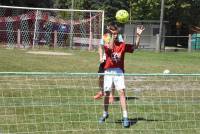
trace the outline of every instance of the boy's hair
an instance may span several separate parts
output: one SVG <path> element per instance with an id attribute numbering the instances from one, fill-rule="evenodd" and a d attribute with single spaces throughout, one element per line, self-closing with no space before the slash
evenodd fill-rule
<path id="1" fill-rule="evenodd" d="M 118 25 L 109 25 L 107 28 L 108 33 L 110 33 L 112 31 L 116 31 L 118 34 L 119 30 L 117 26 Z"/>
<path id="2" fill-rule="evenodd" d="M 109 29 L 113 31 L 118 31 L 118 27 L 115 25 L 111 25 L 110 24 Z"/>

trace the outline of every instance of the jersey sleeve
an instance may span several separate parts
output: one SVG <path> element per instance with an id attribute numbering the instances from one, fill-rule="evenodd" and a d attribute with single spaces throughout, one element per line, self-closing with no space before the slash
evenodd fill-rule
<path id="1" fill-rule="evenodd" d="M 99 41 L 100 45 L 104 45 L 104 40 L 102 39 L 100 39 L 100 43 Z"/>
<path id="2" fill-rule="evenodd" d="M 119 34 L 118 37 L 118 41 L 120 42 L 124 42 L 123 38 L 121 34 Z"/>
<path id="3" fill-rule="evenodd" d="M 133 53 L 134 51 L 134 45 L 130 44 L 126 44 L 125 47 L 125 52 L 129 53 Z"/>

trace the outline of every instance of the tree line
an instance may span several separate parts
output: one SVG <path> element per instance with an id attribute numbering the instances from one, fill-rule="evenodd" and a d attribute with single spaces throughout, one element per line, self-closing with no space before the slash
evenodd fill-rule
<path id="1" fill-rule="evenodd" d="M 112 21 L 116 21 L 114 17 L 117 10 L 122 9 L 126 9 L 130 14 L 130 18 L 132 21 L 137 20 L 159 20 L 160 16 L 161 0 L 1 0 L 0 3 L 1 5 L 16 6 L 36 7 L 51 8 L 58 8 L 67 9 L 71 8 L 78 9 L 100 10 L 104 10 L 105 12 L 105 23 L 111 22 Z M 177 24 L 180 24 L 181 29 L 183 29 L 182 35 L 183 34 L 187 34 L 190 32 L 189 30 L 191 26 L 200 26 L 200 0 L 165 0 L 164 16 L 164 20 L 167 21 L 170 29 L 175 29 L 177 28 Z M 73 2 L 73 6 L 72 8 L 72 4 Z"/>

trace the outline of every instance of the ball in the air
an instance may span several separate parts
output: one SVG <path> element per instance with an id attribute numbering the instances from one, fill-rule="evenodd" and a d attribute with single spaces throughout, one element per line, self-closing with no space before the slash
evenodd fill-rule
<path id="1" fill-rule="evenodd" d="M 129 19 L 129 13 L 125 10 L 119 10 L 117 11 L 115 16 L 117 21 L 121 23 L 126 23 Z"/>
<path id="2" fill-rule="evenodd" d="M 163 74 L 169 74 L 170 72 L 171 71 L 167 69 L 163 71 Z"/>

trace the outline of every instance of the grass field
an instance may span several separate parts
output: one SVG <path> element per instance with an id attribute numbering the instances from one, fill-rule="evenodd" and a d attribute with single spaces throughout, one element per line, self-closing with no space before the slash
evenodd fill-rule
<path id="1" fill-rule="evenodd" d="M 55 50 L 46 50 L 40 49 L 39 51 L 63 52 L 72 54 L 73 55 L 65 56 L 41 55 L 30 54 L 26 52 L 33 51 L 37 51 L 39 50 L 34 50 L 4 49 L 0 49 L 0 60 L 1 62 L 0 67 L 0 71 L 3 72 L 15 71 L 18 72 L 73 72 L 89 72 L 96 73 L 99 64 L 99 60 L 97 52 L 93 52 L 74 50 L 65 50 L 61 49 Z M 138 51 L 132 54 L 127 53 L 125 59 L 125 69 L 127 73 L 162 73 L 164 69 L 169 69 L 173 73 L 200 73 L 200 61 L 199 63 L 200 53 L 198 52 L 189 53 L 187 52 L 168 52 L 158 53 L 150 51 Z"/>
<path id="2" fill-rule="evenodd" d="M 0 48 L 0 73 L 0 83 L 0 133 L 35 133 L 39 134 L 50 133 L 64 134 L 68 133 L 75 134 L 124 134 L 129 133 L 152 134 L 170 134 L 174 133 L 179 134 L 200 134 L 200 88 L 200 75 L 188 75 L 191 74 L 199 74 L 200 70 L 200 54 L 197 52 L 190 53 L 186 52 L 168 52 L 158 53 L 147 51 L 138 51 L 133 54 L 127 54 L 125 58 L 126 62 L 125 67 L 127 74 L 126 78 L 127 98 L 129 117 L 131 124 L 130 128 L 123 128 L 121 124 L 121 110 L 119 104 L 119 97 L 115 98 L 115 103 L 110 106 L 110 116 L 105 124 L 98 124 L 98 120 L 102 113 L 102 100 L 93 101 L 92 96 L 98 91 L 97 80 L 97 75 L 93 74 L 81 74 L 82 73 L 96 73 L 98 66 L 98 56 L 97 52 L 93 52 L 74 50 L 64 50 L 60 49 L 54 50 L 30 50 L 6 49 Z M 63 56 L 32 54 L 27 53 L 27 51 L 40 51 L 63 52 L 73 54 L 71 55 Z M 164 69 L 168 69 L 173 73 L 177 75 L 150 75 L 153 73 L 162 73 Z M 80 73 L 80 74 L 72 75 L 68 73 Z M 5 72 L 20 72 L 11 74 Z M 33 73 L 35 72 L 42 72 L 41 74 Z M 187 75 L 178 75 L 179 74 L 189 74 Z"/>

